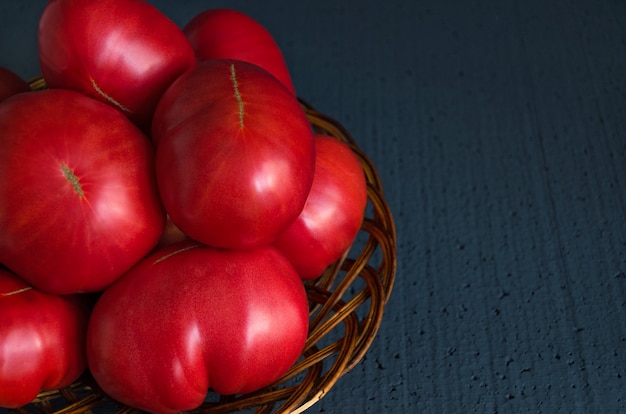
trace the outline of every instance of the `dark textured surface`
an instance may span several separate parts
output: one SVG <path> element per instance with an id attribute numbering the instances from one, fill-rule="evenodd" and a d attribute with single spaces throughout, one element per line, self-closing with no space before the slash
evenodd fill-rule
<path id="1" fill-rule="evenodd" d="M 398 228 L 398 272 L 396 285 L 377 339 L 362 363 L 340 381 L 310 412 L 357 413 L 407 412 L 460 413 L 626 413 L 626 59 L 626 3 L 617 0 L 441 1 L 338 2 L 325 0 L 315 2 L 193 1 L 152 1 L 181 25 L 204 7 L 230 6 L 248 13 L 268 27 L 282 47 L 299 95 L 343 123 L 378 166 Z M 37 75 L 36 23 L 44 1 L 16 2 L 0 1 L 0 63 L 27 77 Z"/>

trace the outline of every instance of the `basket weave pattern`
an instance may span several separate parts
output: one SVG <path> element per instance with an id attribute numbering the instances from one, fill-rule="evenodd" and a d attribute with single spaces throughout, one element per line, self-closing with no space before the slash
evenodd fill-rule
<path id="1" fill-rule="evenodd" d="M 352 247 L 341 259 L 329 266 L 320 278 L 305 283 L 310 305 L 310 331 L 302 356 L 281 379 L 271 386 L 250 394 L 230 396 L 209 395 L 206 402 L 193 413 L 227 413 L 245 410 L 257 413 L 272 413 L 303 412 L 325 396 L 340 378 L 351 370 L 361 361 L 376 335 L 382 321 L 384 309 L 393 288 L 396 270 L 396 234 L 392 215 L 384 198 L 382 184 L 374 164 L 358 147 L 349 132 L 337 121 L 317 111 L 305 102 L 300 101 L 315 132 L 331 136 L 348 144 L 358 157 L 363 167 L 368 187 L 368 205 L 362 227 Z M 75 383 L 65 389 L 43 392 L 28 406 L 13 411 L 19 413 L 41 412 L 58 414 L 81 413 L 91 411 L 97 413 L 99 407 L 109 407 L 106 412 L 129 413 L 140 412 L 112 401 L 102 392 L 88 372 Z M 31 81 L 31 89 L 44 89 L 45 85 L 41 78 Z"/>

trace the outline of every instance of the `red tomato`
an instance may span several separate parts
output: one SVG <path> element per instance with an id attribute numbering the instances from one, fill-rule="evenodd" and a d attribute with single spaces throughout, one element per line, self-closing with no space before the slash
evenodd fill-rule
<path id="1" fill-rule="evenodd" d="M 295 94 L 293 83 L 282 52 L 270 32 L 256 20 L 242 12 L 230 9 L 210 9 L 198 14 L 187 23 L 183 29 L 191 44 L 199 61 L 224 58 L 241 60 L 255 64 L 265 69 L 277 78 Z"/>
<path id="2" fill-rule="evenodd" d="M 85 341 L 90 308 L 90 303 L 82 296 L 58 296 L 44 293 L 33 288 L 15 275 L 0 267 L 0 337 L 0 407 L 14 408 L 30 403 L 40 391 L 58 389 L 69 385 L 77 379 L 86 368 Z"/>
<path id="3" fill-rule="evenodd" d="M 257 66 L 243 61 L 227 60 L 214 60 L 204 62 L 175 81 L 163 96 L 155 112 L 152 136 L 157 145 L 156 166 L 157 181 L 164 205 L 174 224 L 191 238 L 213 246 L 229 248 L 251 248 L 269 243 L 297 217 L 305 203 L 313 178 L 315 157 L 312 131 L 305 114 L 295 96 L 269 73 Z"/>
<path id="4" fill-rule="evenodd" d="M 334 138 L 322 135 L 315 135 L 316 161 L 314 180 L 306 203 L 302 212 L 293 224 L 277 238 L 273 245 L 279 248 L 292 263 L 303 279 L 312 279 L 320 276 L 324 269 L 340 257 L 352 244 L 361 226 L 367 201 L 367 188 L 363 169 L 356 155 L 346 144 Z"/>
<path id="5" fill-rule="evenodd" d="M 4 101 L 9 97 L 18 93 L 29 91 L 30 89 L 26 81 L 13 72 L 6 68 L 0 66 L 0 102 Z"/>
<path id="6" fill-rule="evenodd" d="M 269 246 L 254 250 L 241 251 L 213 248 L 193 242 L 183 242 L 166 247 L 146 258 L 104 292 L 96 304 L 90 321 L 87 342 L 88 364 L 95 379 L 105 392 L 118 401 L 151 412 L 172 413 L 199 407 L 210 388 L 224 395 L 250 392 L 271 384 L 285 373 L 301 355 L 308 333 L 308 302 L 303 284 L 294 269 L 281 253 Z"/>
<path id="7" fill-rule="evenodd" d="M 193 50 L 181 29 L 165 15 L 153 6 L 143 0 L 54 0 L 47 4 L 40 18 L 38 39 L 39 45 L 39 57 L 43 75 L 49 87 L 74 89 L 116 107 L 137 124 L 145 128 L 149 128 L 151 116 L 160 96 L 173 80 L 196 63 Z"/>
<path id="8" fill-rule="evenodd" d="M 157 192 L 153 169 L 154 151 L 148 138 L 118 111 L 104 104 L 73 91 L 56 89 L 20 94 L 0 105 L 0 222 L 0 261 L 37 288 L 53 293 L 71 293 L 102 290 L 149 252 L 156 244 L 164 228 L 165 214 Z"/>

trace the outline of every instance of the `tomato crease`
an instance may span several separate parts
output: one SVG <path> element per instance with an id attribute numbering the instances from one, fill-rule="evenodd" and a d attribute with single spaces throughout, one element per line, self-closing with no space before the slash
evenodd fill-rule
<path id="1" fill-rule="evenodd" d="M 124 112 L 131 113 L 133 112 L 127 107 L 123 105 L 112 97 L 104 92 L 97 84 L 93 78 L 90 78 L 91 84 L 95 91 L 101 96 L 116 107 Z"/>
<path id="2" fill-rule="evenodd" d="M 243 100 L 240 93 L 237 80 L 235 66 L 234 64 L 231 64 L 230 68 L 231 80 L 233 84 L 234 94 L 238 104 L 239 125 L 242 129 L 244 125 L 243 121 L 244 113 Z"/>
<path id="3" fill-rule="evenodd" d="M 153 264 L 156 264 L 161 262 L 169 258 L 170 257 L 182 252 L 196 248 L 201 246 L 201 244 L 196 244 L 188 246 L 177 250 L 163 256 L 156 260 L 155 260 Z"/>
<path id="4" fill-rule="evenodd" d="M 5 293 L 1 293 L 0 296 L 4 297 L 22 293 L 32 289 L 32 287 L 28 286 L 14 291 Z"/>
<path id="5" fill-rule="evenodd" d="M 68 181 L 73 187 L 77 194 L 82 198 L 86 197 L 85 196 L 84 192 L 78 178 L 70 168 L 65 164 L 61 164 L 61 168 L 65 177 Z"/>

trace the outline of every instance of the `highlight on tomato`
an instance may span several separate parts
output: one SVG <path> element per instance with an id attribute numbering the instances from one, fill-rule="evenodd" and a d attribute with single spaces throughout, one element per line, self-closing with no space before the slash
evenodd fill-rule
<path id="1" fill-rule="evenodd" d="M 38 30 L 38 54 L 43 76 L 50 88 L 60 88 L 76 90 L 112 106 L 119 110 L 144 130 L 148 130 L 153 112 L 160 97 L 167 87 L 182 73 L 195 65 L 194 51 L 181 29 L 167 16 L 148 2 L 141 0 L 52 0 L 47 3 L 40 18 Z"/>
<path id="2" fill-rule="evenodd" d="M 59 389 L 67 386 L 77 380 L 87 367 L 85 342 L 91 302 L 87 297 L 78 295 L 62 296 L 54 295 L 39 291 L 8 270 L 0 266 L 0 356 L 0 407 L 15 408 L 28 404 L 42 391 Z"/>
<path id="3" fill-rule="evenodd" d="M 161 199 L 173 223 L 192 239 L 217 247 L 239 249 L 255 248 L 270 243 L 300 214 L 308 195 L 313 178 L 315 159 L 313 133 L 303 109 L 295 96 L 273 76 L 258 66 L 247 62 L 229 59 L 216 59 L 204 62 L 181 76 L 170 86 L 161 99 L 155 112 L 152 128 L 152 138 L 156 146 L 156 176 Z"/>
<path id="4" fill-rule="evenodd" d="M 196 408 L 203 402 L 210 388 L 223 395 L 253 392 L 279 379 L 301 355 L 308 333 L 308 300 L 302 281 L 288 260 L 276 249 L 270 246 L 247 250 L 219 249 L 188 240 L 170 245 L 151 254 L 104 292 L 96 304 L 89 324 L 87 351 L 89 366 L 95 379 L 105 392 L 116 400 L 149 412 L 173 413 Z"/>
<path id="5" fill-rule="evenodd" d="M 161 236 L 165 223 L 165 213 L 157 191 L 154 173 L 154 150 L 148 138 L 120 112 L 109 106 L 77 92 L 60 88 L 20 94 L 0 104 L 0 230 L 0 262 L 38 289 L 58 294 L 102 291 L 153 249 Z"/>

